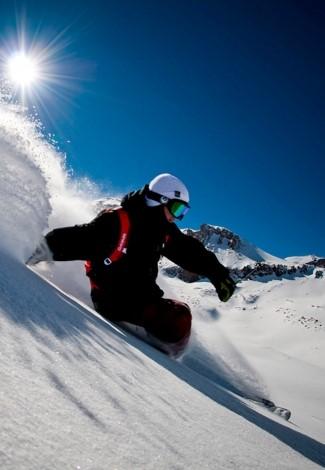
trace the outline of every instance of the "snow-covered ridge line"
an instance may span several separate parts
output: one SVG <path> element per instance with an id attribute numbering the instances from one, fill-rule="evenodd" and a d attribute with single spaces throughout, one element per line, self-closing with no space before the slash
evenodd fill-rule
<path id="1" fill-rule="evenodd" d="M 208 224 L 202 224 L 199 230 L 195 230 L 188 228 L 183 231 L 198 239 L 211 248 L 219 248 L 232 249 L 242 255 L 249 257 L 253 260 L 258 262 L 269 261 L 283 262 L 283 264 L 288 265 L 311 264 L 325 267 L 325 259 L 312 255 L 296 257 L 288 257 L 283 259 L 272 255 L 264 251 L 247 241 L 243 239 L 237 234 L 230 230 L 224 227 Z"/>
<path id="2" fill-rule="evenodd" d="M 214 252 L 222 263 L 229 267 L 234 278 L 237 279 L 254 279 L 267 280 L 283 278 L 292 278 L 311 275 L 316 267 L 321 268 L 325 268 L 325 260 L 314 256 L 296 257 L 283 259 L 275 257 L 244 240 L 238 235 L 226 228 L 207 224 L 202 224 L 199 230 L 185 229 L 183 232 L 201 241 L 208 249 Z M 169 263 L 163 263 L 163 268 L 165 273 L 172 277 L 176 276 L 187 282 L 193 282 L 199 280 L 200 276 L 185 271 L 181 268 L 174 266 Z M 314 272 L 316 277 L 323 277 L 323 270 L 320 269 Z"/>

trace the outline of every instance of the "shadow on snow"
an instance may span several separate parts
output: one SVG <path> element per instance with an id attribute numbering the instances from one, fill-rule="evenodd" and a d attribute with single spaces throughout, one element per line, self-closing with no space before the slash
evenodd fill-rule
<path id="1" fill-rule="evenodd" d="M 258 413 L 230 392 L 238 392 L 230 382 L 224 377 L 218 383 L 216 375 L 213 382 L 178 362 L 167 357 L 163 354 L 131 335 L 121 331 L 113 325 L 93 314 L 77 302 L 54 287 L 52 288 L 35 273 L 26 271 L 26 267 L 6 257 L 2 260 L 2 268 L 0 274 L 0 306 L 8 316 L 10 320 L 28 329 L 38 340 L 42 342 L 42 334 L 40 329 L 49 330 L 56 337 L 60 339 L 67 337 L 78 344 L 81 354 L 89 355 L 87 348 L 87 336 L 98 343 L 107 351 L 118 357 L 124 352 L 106 342 L 92 331 L 91 327 L 106 329 L 125 340 L 130 345 L 135 347 L 160 365 L 167 369 L 179 378 L 211 399 L 269 433 L 308 459 L 320 465 L 325 465 L 325 446 L 316 440 Z M 70 399 L 84 414 L 99 426 L 103 426 L 100 419 L 78 401 L 71 394 Z M 48 376 L 55 387 L 64 394 L 63 385 L 59 378 L 48 371 Z M 66 302 L 72 308 L 66 308 L 62 318 L 62 301 Z M 135 354 L 133 360 L 140 360 Z"/>

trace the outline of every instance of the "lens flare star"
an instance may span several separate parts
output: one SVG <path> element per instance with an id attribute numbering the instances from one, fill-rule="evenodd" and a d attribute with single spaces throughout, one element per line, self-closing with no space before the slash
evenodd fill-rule
<path id="1" fill-rule="evenodd" d="M 18 86 L 23 88 L 34 85 L 40 77 L 40 71 L 36 60 L 31 57 L 27 56 L 24 52 L 18 52 L 8 59 L 7 70 L 8 79 Z"/>
<path id="2" fill-rule="evenodd" d="M 23 15 L 17 22 L 15 32 L 7 37 L 0 37 L 0 98 L 13 103 L 21 105 L 24 111 L 31 112 L 42 120 L 47 120 L 58 130 L 60 120 L 58 117 L 65 119 L 71 107 L 75 106 L 74 96 L 79 93 L 88 77 L 89 66 L 87 61 L 78 57 L 74 48 L 75 39 L 71 33 L 71 25 L 67 25 L 64 29 L 53 30 L 50 34 L 40 27 L 33 31 L 28 25 Z"/>

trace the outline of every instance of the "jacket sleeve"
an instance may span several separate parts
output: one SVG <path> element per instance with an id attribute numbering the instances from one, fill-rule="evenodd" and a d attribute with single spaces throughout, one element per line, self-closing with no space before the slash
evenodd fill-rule
<path id="1" fill-rule="evenodd" d="M 116 236 L 118 228 L 118 222 L 116 213 L 103 211 L 92 221 L 86 224 L 60 228 L 54 230 L 48 233 L 45 237 L 47 244 L 53 255 L 53 260 L 58 261 L 85 260 L 101 255 L 104 251 L 109 249 L 110 241 Z"/>
<path id="2" fill-rule="evenodd" d="M 184 269 L 197 274 L 201 275 L 210 279 L 212 283 L 229 276 L 229 270 L 220 263 L 214 253 L 206 249 L 200 241 L 188 235 L 184 234 L 174 225 L 169 238 L 163 251 L 163 255 Z"/>

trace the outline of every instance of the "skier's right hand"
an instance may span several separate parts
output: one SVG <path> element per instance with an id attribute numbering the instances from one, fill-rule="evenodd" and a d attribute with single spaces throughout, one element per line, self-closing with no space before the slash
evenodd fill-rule
<path id="1" fill-rule="evenodd" d="M 46 261 L 50 262 L 53 261 L 53 257 L 52 253 L 49 248 L 45 238 L 43 237 L 33 253 L 26 261 L 26 265 L 32 266 L 42 261 Z"/>

